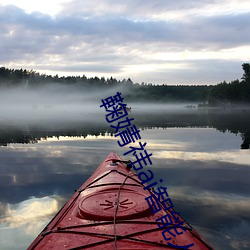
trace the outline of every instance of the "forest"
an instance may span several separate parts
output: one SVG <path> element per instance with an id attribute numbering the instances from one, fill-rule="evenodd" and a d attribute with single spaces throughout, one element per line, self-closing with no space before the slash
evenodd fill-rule
<path id="1" fill-rule="evenodd" d="M 103 77 L 92 77 L 88 78 L 84 75 L 80 76 L 64 76 L 60 77 L 57 75 L 54 76 L 45 74 L 41 74 L 33 70 L 19 69 L 11 69 L 3 67 L 0 67 L 0 88 L 11 88 L 18 87 L 30 89 L 34 89 L 54 84 L 61 84 L 77 88 L 85 93 L 92 90 L 96 90 L 100 91 L 112 89 L 123 90 L 123 96 L 128 101 L 162 102 L 160 103 L 181 101 L 186 102 L 199 102 L 201 106 L 214 106 L 238 104 L 250 104 L 250 63 L 242 63 L 243 75 L 240 80 L 238 79 L 228 82 L 224 81 L 215 85 L 171 85 L 165 84 L 159 85 L 155 85 L 151 83 L 134 83 L 130 78 L 121 80 L 118 80 L 112 77 L 106 79 Z"/>

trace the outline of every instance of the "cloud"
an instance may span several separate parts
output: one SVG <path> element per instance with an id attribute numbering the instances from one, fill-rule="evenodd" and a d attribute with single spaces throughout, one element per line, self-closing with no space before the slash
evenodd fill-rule
<path id="1" fill-rule="evenodd" d="M 193 14 L 198 15 L 206 10 L 211 9 L 216 6 L 218 9 L 222 5 L 224 10 L 226 5 L 234 1 L 227 1 L 223 0 L 219 1 L 210 1 L 206 0 L 201 2 L 202 1 L 195 0 L 187 1 L 183 0 L 175 1 L 168 1 L 156 0 L 154 1 L 146 0 L 142 3 L 138 0 L 127 0 L 126 2 L 122 1 L 118 2 L 114 0 L 106 0 L 102 1 L 94 0 L 87 0 L 83 2 L 78 0 L 74 0 L 64 4 L 65 8 L 60 12 L 66 15 L 75 15 L 91 17 L 92 16 L 120 16 L 125 17 L 129 16 L 135 19 L 140 19 L 144 20 L 153 19 L 160 19 L 167 16 L 168 19 L 177 18 L 182 18 Z M 247 0 L 243 0 L 242 3 L 247 3 Z"/>
<path id="2" fill-rule="evenodd" d="M 55 18 L 39 13 L 39 12 L 28 14 L 18 8 L 8 6 L 3 8 L 3 14 L 2 19 L 4 22 L 3 29 L 9 32 L 8 34 L 20 39 L 20 36 L 30 38 L 23 41 L 30 41 L 27 46 L 35 45 L 37 46 L 41 45 L 56 48 L 56 44 L 60 48 L 74 47 L 76 43 L 80 48 L 81 42 L 93 46 L 107 43 L 110 45 L 149 43 L 162 42 L 167 45 L 173 43 L 178 46 L 192 49 L 203 47 L 203 48 L 215 45 L 220 47 L 227 46 L 239 46 L 248 44 L 249 34 L 245 33 L 244 39 L 239 35 L 248 30 L 248 24 L 250 20 L 250 13 L 235 15 L 225 15 L 213 17 L 194 17 L 190 22 L 159 20 L 137 20 L 126 17 L 113 16 L 95 17 L 86 18 L 78 16 L 58 16 Z"/>
<path id="3" fill-rule="evenodd" d="M 169 83 L 184 82 L 188 83 L 193 82 L 214 83 L 226 80 L 233 80 L 241 76 L 240 67 L 242 62 L 250 59 L 245 55 L 242 59 L 240 48 L 249 47 L 250 33 L 249 27 L 250 13 L 238 6 L 233 12 L 234 1 L 190 1 L 166 2 L 161 0 L 140 2 L 130 0 L 125 3 L 111 0 L 101 1 L 75 1 L 65 2 L 64 8 L 54 16 L 36 11 L 29 13 L 19 7 L 8 5 L 0 7 L 0 37 L 1 41 L 0 50 L 1 55 L 0 63 L 6 66 L 31 68 L 44 72 L 49 72 L 81 74 L 87 73 L 100 76 L 114 76 L 120 79 L 130 77 L 136 81 L 150 81 L 158 83 L 168 78 Z M 232 62 L 228 55 L 228 48 L 236 51 Z M 232 64 L 239 65 L 238 69 L 231 70 Z M 225 67 L 210 67 L 221 63 Z M 247 2 L 243 1 L 242 5 L 246 8 Z M 200 77 L 203 70 L 207 73 Z M 205 63 L 208 67 L 203 67 Z M 198 71 L 193 71 L 194 67 Z"/>

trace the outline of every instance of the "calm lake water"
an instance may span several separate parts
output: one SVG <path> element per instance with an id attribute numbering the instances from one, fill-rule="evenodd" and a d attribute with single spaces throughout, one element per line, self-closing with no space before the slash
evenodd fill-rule
<path id="1" fill-rule="evenodd" d="M 250 249 L 250 152 L 249 148 L 250 134 L 250 110 L 232 110 L 226 109 L 216 110 L 200 110 L 196 108 L 189 109 L 182 105 L 142 106 L 134 104 L 130 117 L 135 119 L 133 123 L 140 129 L 141 141 L 147 143 L 146 150 L 153 154 L 152 159 L 153 165 L 148 167 L 155 173 L 155 179 L 163 178 L 163 186 L 168 187 L 169 194 L 174 203 L 175 207 L 192 226 L 216 249 Z M 128 148 L 119 147 L 111 129 L 105 119 L 105 109 L 101 110 L 97 103 L 97 109 L 80 112 L 69 110 L 56 111 L 51 107 L 33 107 L 24 114 L 30 113 L 29 117 L 24 115 L 6 116 L 0 118 L 0 237 L 1 249 L 25 249 L 73 193 L 92 173 L 100 163 L 113 150 L 122 156 Z M 134 159 L 129 156 L 124 159 Z"/>

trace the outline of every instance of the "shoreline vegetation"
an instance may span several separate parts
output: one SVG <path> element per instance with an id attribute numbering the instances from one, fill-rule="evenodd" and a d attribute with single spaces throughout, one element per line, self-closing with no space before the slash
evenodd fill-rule
<path id="1" fill-rule="evenodd" d="M 124 97 L 129 102 L 155 102 L 159 103 L 180 102 L 194 102 L 199 103 L 198 108 L 227 108 L 232 109 L 237 108 L 240 106 L 249 107 L 250 103 L 250 64 L 247 63 L 242 64 L 243 74 L 241 80 L 237 79 L 228 83 L 224 81 L 215 85 L 170 85 L 166 84 L 158 85 L 154 85 L 151 83 L 134 83 L 130 78 L 121 80 L 118 80 L 112 77 L 105 79 L 104 77 L 100 78 L 96 77 L 87 78 L 85 75 L 79 76 L 64 76 L 60 77 L 57 75 L 53 76 L 45 74 L 41 74 L 33 70 L 19 69 L 11 69 L 3 67 L 0 67 L 0 88 L 11 88 L 37 89 L 54 85 L 61 86 L 66 86 L 86 93 L 97 90 L 100 91 L 117 89 L 117 91 L 122 90 Z M 193 108 L 192 105 L 186 107 L 189 108 Z"/>

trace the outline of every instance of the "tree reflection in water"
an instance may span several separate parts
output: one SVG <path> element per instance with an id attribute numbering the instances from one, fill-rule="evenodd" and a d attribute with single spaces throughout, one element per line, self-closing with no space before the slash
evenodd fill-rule
<path id="1" fill-rule="evenodd" d="M 203 109 L 184 110 L 176 112 L 169 110 L 153 110 L 152 110 L 132 112 L 131 117 L 135 118 L 136 125 L 142 129 L 151 127 L 158 128 L 171 128 L 175 127 L 179 128 L 192 127 L 208 127 L 216 129 L 223 133 L 227 131 L 242 137 L 242 143 L 238 148 L 245 149 L 249 149 L 250 143 L 250 109 L 225 110 L 219 109 L 215 110 Z M 95 135 L 97 136 L 106 132 L 113 133 L 113 130 L 106 124 L 95 121 L 87 123 L 79 120 L 71 123 L 66 123 L 51 121 L 46 124 L 29 125 L 28 122 L 25 126 L 13 125 L 12 123 L 10 128 L 9 124 L 0 125 L 0 146 L 7 146 L 12 143 L 20 143 L 24 144 L 29 143 L 37 143 L 39 140 L 54 137 L 64 136 L 73 137 L 85 137 L 88 135 Z M 100 114 L 99 120 L 104 119 Z"/>

